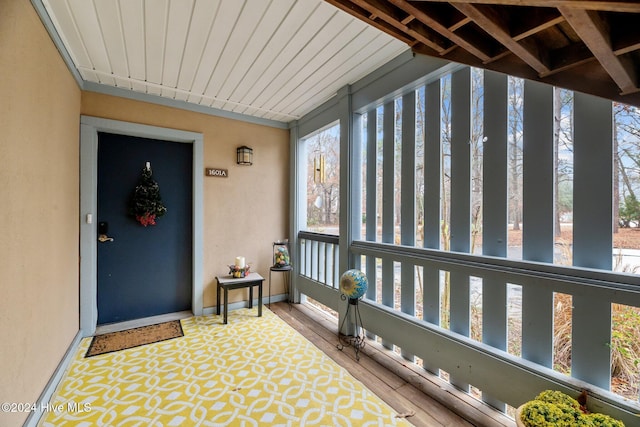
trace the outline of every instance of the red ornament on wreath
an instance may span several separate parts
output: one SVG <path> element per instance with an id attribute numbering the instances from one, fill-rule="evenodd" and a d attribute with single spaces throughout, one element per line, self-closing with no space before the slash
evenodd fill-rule
<path id="1" fill-rule="evenodd" d="M 156 225 L 155 219 L 157 215 L 146 213 L 143 215 L 138 215 L 136 216 L 136 220 L 141 223 L 145 227 L 149 225 Z"/>
<path id="2" fill-rule="evenodd" d="M 153 179 L 150 165 L 147 161 L 146 167 L 142 171 L 142 175 L 134 191 L 129 204 L 129 214 L 135 218 L 139 223 L 145 227 L 152 225 L 156 225 L 156 219 L 166 213 L 167 209 L 162 202 L 158 183 Z"/>

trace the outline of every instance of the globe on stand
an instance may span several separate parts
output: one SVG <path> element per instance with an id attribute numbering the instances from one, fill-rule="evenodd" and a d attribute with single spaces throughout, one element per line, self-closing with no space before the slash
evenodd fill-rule
<path id="1" fill-rule="evenodd" d="M 352 346 L 355 351 L 356 360 L 359 360 L 359 353 L 365 344 L 365 339 L 362 327 L 362 321 L 360 315 L 358 303 L 360 298 L 362 298 L 368 289 L 368 280 L 366 276 L 362 271 L 355 269 L 351 269 L 344 272 L 340 277 L 339 286 L 342 300 L 348 300 L 347 310 L 338 331 L 338 343 L 337 347 L 340 351 L 346 346 Z M 343 327 L 346 321 L 352 318 L 354 319 L 353 329 L 353 335 L 342 335 Z M 351 307 L 353 307 L 353 313 L 351 313 Z"/>
<path id="2" fill-rule="evenodd" d="M 361 271 L 357 269 L 351 269 L 346 271 L 341 275 L 340 282 L 340 289 L 341 293 L 351 300 L 356 300 L 362 297 L 366 292 L 368 288 L 368 280 L 365 274 Z"/>

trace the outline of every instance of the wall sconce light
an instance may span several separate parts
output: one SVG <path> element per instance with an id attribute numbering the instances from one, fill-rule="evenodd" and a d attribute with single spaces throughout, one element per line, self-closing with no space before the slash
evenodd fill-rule
<path id="1" fill-rule="evenodd" d="M 325 159 L 324 155 L 319 155 L 316 157 L 314 157 L 314 173 L 313 177 L 314 183 L 325 183 Z"/>
<path id="2" fill-rule="evenodd" d="M 246 146 L 242 146 L 237 148 L 237 164 L 240 165 L 252 165 L 253 161 L 253 152 L 252 148 Z"/>

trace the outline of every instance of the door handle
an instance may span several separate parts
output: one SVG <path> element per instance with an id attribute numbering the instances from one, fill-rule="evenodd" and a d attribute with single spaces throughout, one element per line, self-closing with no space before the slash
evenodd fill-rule
<path id="1" fill-rule="evenodd" d="M 101 242 L 106 242 L 113 241 L 114 239 L 110 237 L 107 236 L 108 230 L 108 222 L 99 222 L 98 227 L 98 234 L 99 232 L 98 241 Z"/>

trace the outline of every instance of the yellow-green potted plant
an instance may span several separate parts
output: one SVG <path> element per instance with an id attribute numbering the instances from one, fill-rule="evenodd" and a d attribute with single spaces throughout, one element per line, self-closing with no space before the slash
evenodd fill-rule
<path id="1" fill-rule="evenodd" d="M 607 415 L 598 413 L 589 413 L 586 409 L 585 405 L 568 395 L 559 391 L 549 390 L 545 390 L 538 395 L 532 400 L 518 407 L 516 414 L 516 424 L 520 427 L 624 427 L 624 423 Z M 583 393 L 582 397 L 586 399 L 586 394 Z"/>

